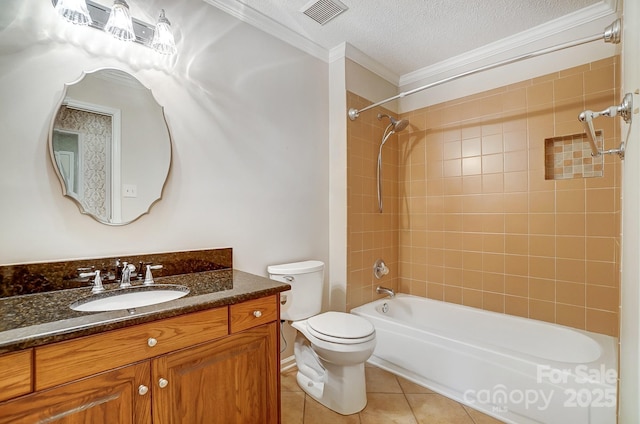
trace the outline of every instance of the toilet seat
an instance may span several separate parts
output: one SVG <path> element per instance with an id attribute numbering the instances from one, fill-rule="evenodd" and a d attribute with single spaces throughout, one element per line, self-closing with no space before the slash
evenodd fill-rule
<path id="1" fill-rule="evenodd" d="M 363 343 L 375 339 L 375 330 L 373 325 L 364 318 L 350 314 L 341 312 L 330 311 L 311 317 L 307 321 L 307 327 L 309 332 L 316 338 L 329 342 L 341 344 L 356 344 Z"/>

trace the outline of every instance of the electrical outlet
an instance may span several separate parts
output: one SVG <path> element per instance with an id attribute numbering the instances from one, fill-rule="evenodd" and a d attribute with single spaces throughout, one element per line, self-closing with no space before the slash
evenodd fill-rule
<path id="1" fill-rule="evenodd" d="M 126 197 L 133 198 L 137 197 L 137 185 L 129 184 L 124 184 L 123 187 L 123 197 Z"/>

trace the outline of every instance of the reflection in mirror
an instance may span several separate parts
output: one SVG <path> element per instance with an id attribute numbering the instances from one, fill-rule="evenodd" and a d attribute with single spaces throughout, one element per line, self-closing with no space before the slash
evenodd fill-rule
<path id="1" fill-rule="evenodd" d="M 76 202 L 82 212 L 105 224 L 120 225 L 130 223 L 147 212 L 160 197 L 169 171 L 171 159 L 171 142 L 162 107 L 154 99 L 152 93 L 133 77 L 122 71 L 111 69 L 103 69 L 83 76 L 79 81 L 66 85 L 64 97 L 53 119 L 50 137 L 50 148 L 51 158 L 62 184 L 63 194 Z"/>

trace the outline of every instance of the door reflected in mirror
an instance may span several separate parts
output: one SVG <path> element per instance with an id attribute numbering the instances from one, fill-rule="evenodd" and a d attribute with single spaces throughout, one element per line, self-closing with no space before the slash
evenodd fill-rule
<path id="1" fill-rule="evenodd" d="M 171 139 L 162 108 L 155 100 L 151 92 L 132 76 L 122 71 L 111 69 L 105 69 L 85 74 L 80 80 L 66 85 L 63 99 L 53 119 L 49 145 L 52 161 L 62 184 L 63 194 L 77 203 L 82 213 L 87 214 L 102 223 L 114 225 L 123 225 L 133 221 L 149 211 L 152 205 L 160 199 L 169 172 L 171 159 Z"/>

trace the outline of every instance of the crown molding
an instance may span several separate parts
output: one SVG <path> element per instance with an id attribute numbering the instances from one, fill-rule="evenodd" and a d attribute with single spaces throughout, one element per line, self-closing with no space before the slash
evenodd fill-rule
<path id="1" fill-rule="evenodd" d="M 329 63 L 329 51 L 323 47 L 283 25 L 252 8 L 235 0 L 202 0 L 205 2 L 281 40 L 325 62 Z"/>
<path id="2" fill-rule="evenodd" d="M 401 76 L 399 80 L 398 86 L 402 86 L 416 82 L 470 65 L 487 58 L 509 52 L 511 57 L 515 57 L 529 52 L 526 46 L 600 19 L 617 13 L 617 6 L 618 0 L 605 0 L 565 16 L 556 19 L 523 32 L 451 58 L 421 69 Z M 554 44 L 558 44 L 557 40 Z"/>
<path id="3" fill-rule="evenodd" d="M 338 45 L 330 50 L 329 53 L 329 63 L 332 63 L 336 61 L 346 57 L 347 45 L 349 43 L 343 42 Z"/>
<path id="4" fill-rule="evenodd" d="M 330 63 L 342 58 L 349 58 L 389 82 L 399 87 L 467 66 L 487 58 L 509 52 L 514 57 L 529 52 L 524 48 L 531 44 L 618 12 L 618 0 L 603 0 L 595 4 L 568 15 L 564 16 L 531 29 L 471 51 L 404 75 L 399 75 L 348 43 L 343 43 L 329 50 L 237 0 L 202 0 L 207 3 L 325 62 Z"/>
<path id="5" fill-rule="evenodd" d="M 345 46 L 344 51 L 345 57 L 350 59 L 394 85 L 398 87 L 400 76 L 388 68 L 382 65 L 349 43 L 343 43 Z"/>

